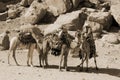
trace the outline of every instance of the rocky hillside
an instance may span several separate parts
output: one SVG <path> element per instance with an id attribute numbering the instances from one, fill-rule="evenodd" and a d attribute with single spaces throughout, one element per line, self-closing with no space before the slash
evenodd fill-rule
<path id="1" fill-rule="evenodd" d="M 76 31 L 77 29 L 81 29 L 84 24 L 89 24 L 91 27 L 95 38 L 101 38 L 103 35 L 103 38 L 107 41 L 106 39 L 111 40 L 111 37 L 114 37 L 114 39 L 117 39 L 112 41 L 116 41 L 112 43 L 118 43 L 120 42 L 119 33 L 118 34 L 120 27 L 120 14 L 119 10 L 120 6 L 120 0 L 114 0 L 116 1 L 110 0 L 1 0 L 0 3 L 0 28 L 1 32 L 4 30 L 9 29 L 12 31 L 19 29 L 20 26 L 29 24 L 36 25 L 41 28 L 44 29 L 45 29 L 45 34 L 49 33 L 59 28 L 61 28 L 62 25 L 66 25 L 67 28 L 71 31 Z M 110 35 L 115 32 L 117 33 L 117 35 Z M 111 34 L 106 34 L 107 33 L 108 33 L 111 32 Z M 108 42 L 110 42 L 109 40 Z M 105 34 L 105 37 L 104 35 Z"/>

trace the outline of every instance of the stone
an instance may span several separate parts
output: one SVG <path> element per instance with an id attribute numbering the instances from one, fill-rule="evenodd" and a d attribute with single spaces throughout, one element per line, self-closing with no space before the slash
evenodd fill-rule
<path id="1" fill-rule="evenodd" d="M 8 16 L 8 12 L 3 12 L 5 13 L 0 13 L 0 21 L 5 21 L 6 20 Z"/>
<path id="2" fill-rule="evenodd" d="M 111 13 L 116 21 L 119 25 L 120 27 L 120 2 L 119 4 L 111 5 L 111 9 L 110 7 Z"/>
<path id="3" fill-rule="evenodd" d="M 0 13 L 6 11 L 7 9 L 6 4 L 5 4 L 2 2 L 0 2 Z"/>
<path id="4" fill-rule="evenodd" d="M 93 31 L 94 29 L 94 32 L 98 31 L 102 31 L 97 29 L 102 29 L 109 30 L 110 27 L 112 23 L 112 15 L 108 12 L 93 12 L 95 13 L 91 13 L 88 18 L 89 23 L 91 27 L 94 27 Z M 96 27 L 96 31 L 95 29 Z"/>
<path id="5" fill-rule="evenodd" d="M 76 11 L 73 12 L 60 15 L 54 23 L 54 24 L 65 25 L 66 25 L 67 29 L 74 31 L 73 30 L 81 29 L 84 24 L 85 20 L 87 19 L 87 15 L 83 12 L 80 10 Z"/>
<path id="6" fill-rule="evenodd" d="M 110 33 L 112 34 L 103 35 L 102 40 L 112 44 L 118 44 L 119 43 L 118 36 L 114 34 Z"/>
<path id="7" fill-rule="evenodd" d="M 9 9 L 8 12 L 8 19 L 13 19 L 17 17 L 18 17 L 19 11 L 16 9 Z"/>
<path id="8" fill-rule="evenodd" d="M 25 6 L 23 7 L 30 6 L 34 0 L 21 0 L 20 5 Z"/>
<path id="9" fill-rule="evenodd" d="M 55 16 L 57 16 L 63 13 L 65 13 L 71 9 L 72 7 L 72 5 L 71 0 L 46 0 L 44 1 L 48 7 L 48 11 L 50 12 Z"/>
<path id="10" fill-rule="evenodd" d="M 36 1 L 34 1 L 31 5 L 27 11 L 22 17 L 23 24 L 24 23 L 28 23 L 35 24 L 39 22 L 45 15 L 46 13 L 46 9 L 44 5 L 45 4 L 40 3 Z"/>

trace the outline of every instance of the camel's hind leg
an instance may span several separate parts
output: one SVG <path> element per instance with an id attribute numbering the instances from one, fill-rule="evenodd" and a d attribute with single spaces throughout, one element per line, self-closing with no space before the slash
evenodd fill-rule
<path id="1" fill-rule="evenodd" d="M 36 49 L 39 55 L 39 64 L 41 68 L 42 66 L 41 61 L 43 52 L 42 47 L 40 48 L 39 44 L 38 46 L 37 44 L 37 49 Z"/>
<path id="2" fill-rule="evenodd" d="M 17 65 L 19 65 L 17 62 L 15 55 L 17 53 L 15 53 L 17 46 L 18 45 L 19 45 L 18 39 L 19 38 L 15 37 L 11 39 L 10 44 L 9 52 L 8 57 L 8 64 L 10 64 L 10 54 L 12 54 L 12 58 L 13 57 L 16 64 Z"/>
<path id="3" fill-rule="evenodd" d="M 96 68 L 96 70 L 98 70 L 96 58 L 96 54 L 94 54 L 94 61 Z"/>
<path id="4" fill-rule="evenodd" d="M 61 67 L 64 57 L 65 45 L 62 45 L 61 54 L 59 66 L 59 70 L 61 71 Z"/>
<path id="5" fill-rule="evenodd" d="M 29 67 L 29 63 L 30 61 L 30 66 L 33 67 L 33 61 L 32 63 L 34 49 L 35 49 L 35 44 L 30 44 L 30 45 L 28 53 L 28 59 L 27 63 Z"/>

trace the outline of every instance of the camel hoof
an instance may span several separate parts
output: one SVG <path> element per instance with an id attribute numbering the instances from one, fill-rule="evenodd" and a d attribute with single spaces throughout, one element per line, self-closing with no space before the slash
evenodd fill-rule
<path id="1" fill-rule="evenodd" d="M 86 68 L 85 72 L 89 72 L 88 68 L 87 70 Z"/>
<path id="2" fill-rule="evenodd" d="M 60 69 L 58 70 L 61 72 L 64 70 Z"/>
<path id="3" fill-rule="evenodd" d="M 35 67 L 32 65 L 30 65 L 30 67 Z"/>
<path id="4" fill-rule="evenodd" d="M 66 71 L 70 71 L 67 67 Z"/>
<path id="5" fill-rule="evenodd" d="M 40 67 L 43 67 L 41 64 Z"/>
<path id="6" fill-rule="evenodd" d="M 79 68 L 79 71 L 83 71 L 84 70 Z"/>
<path id="7" fill-rule="evenodd" d="M 27 66 L 30 66 L 28 63 Z"/>
<path id="8" fill-rule="evenodd" d="M 80 65 L 77 65 L 77 67 L 80 67 Z"/>
<path id="9" fill-rule="evenodd" d="M 96 67 L 96 70 L 98 70 L 100 69 Z"/>
<path id="10" fill-rule="evenodd" d="M 17 66 L 20 66 L 18 63 Z"/>

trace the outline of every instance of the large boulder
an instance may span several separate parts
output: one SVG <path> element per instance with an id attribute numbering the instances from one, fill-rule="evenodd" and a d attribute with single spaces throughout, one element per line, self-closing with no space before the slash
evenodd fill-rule
<path id="1" fill-rule="evenodd" d="M 72 8 L 72 5 L 71 0 L 45 0 L 43 1 L 47 4 L 48 8 L 49 13 L 50 12 L 55 16 L 57 16 L 68 11 Z"/>
<path id="2" fill-rule="evenodd" d="M 90 25 L 90 26 L 92 29 L 93 34 L 94 38 L 98 38 L 101 37 L 101 32 L 102 34 L 103 29 L 108 30 L 109 30 L 110 27 L 112 23 L 112 17 L 110 13 L 108 12 L 94 12 L 92 13 L 88 16 L 88 17 L 87 21 L 85 23 L 89 25 Z"/>
<path id="3" fill-rule="evenodd" d="M 34 1 L 31 5 L 27 11 L 22 17 L 22 19 L 23 23 L 27 23 L 36 24 L 37 23 L 45 16 L 46 12 L 46 7 L 44 6 L 45 5 L 36 1 Z"/>
<path id="4" fill-rule="evenodd" d="M 0 13 L 6 11 L 7 9 L 6 5 L 4 3 L 0 2 Z"/>
<path id="5" fill-rule="evenodd" d="M 7 5 L 8 11 L 7 10 L 8 14 L 8 19 L 11 18 L 9 19 L 13 19 L 20 16 L 20 14 L 24 9 L 24 7 L 20 6 L 17 4 L 15 5 Z"/>
<path id="6" fill-rule="evenodd" d="M 88 21 L 91 23 L 89 24 L 92 28 L 94 26 L 95 27 L 104 28 L 102 29 L 109 30 L 110 27 L 112 23 L 112 15 L 108 12 L 93 12 L 95 13 L 91 13 L 88 18 Z M 97 28 L 92 30 L 95 30 L 93 32 L 99 31 L 97 29 L 99 28 Z"/>
<path id="7" fill-rule="evenodd" d="M 95 4 L 99 4 L 101 2 L 98 0 L 89 0 L 90 2 Z"/>
<path id="8" fill-rule="evenodd" d="M 13 19 L 17 17 L 18 17 L 19 11 L 16 9 L 9 9 L 8 12 L 8 17 L 9 19 Z"/>
<path id="9" fill-rule="evenodd" d="M 74 30 L 81 29 L 84 24 L 85 20 L 86 20 L 87 16 L 83 11 L 79 10 L 77 11 L 75 11 L 73 12 L 60 15 L 54 23 L 54 24 L 65 25 L 66 25 L 66 27 L 70 30 Z"/>
<path id="10" fill-rule="evenodd" d="M 62 25 L 56 24 L 51 24 L 49 25 L 48 26 L 48 27 L 44 29 L 44 35 L 46 35 L 56 31 L 57 30 L 62 27 Z"/>
<path id="11" fill-rule="evenodd" d="M 118 24 L 120 25 L 120 2 L 117 4 L 115 4 L 111 5 L 111 9 L 110 9 L 112 13 L 111 13 Z"/>
<path id="12" fill-rule="evenodd" d="M 21 0 L 20 5 L 25 6 L 23 7 L 30 6 L 34 0 Z"/>

